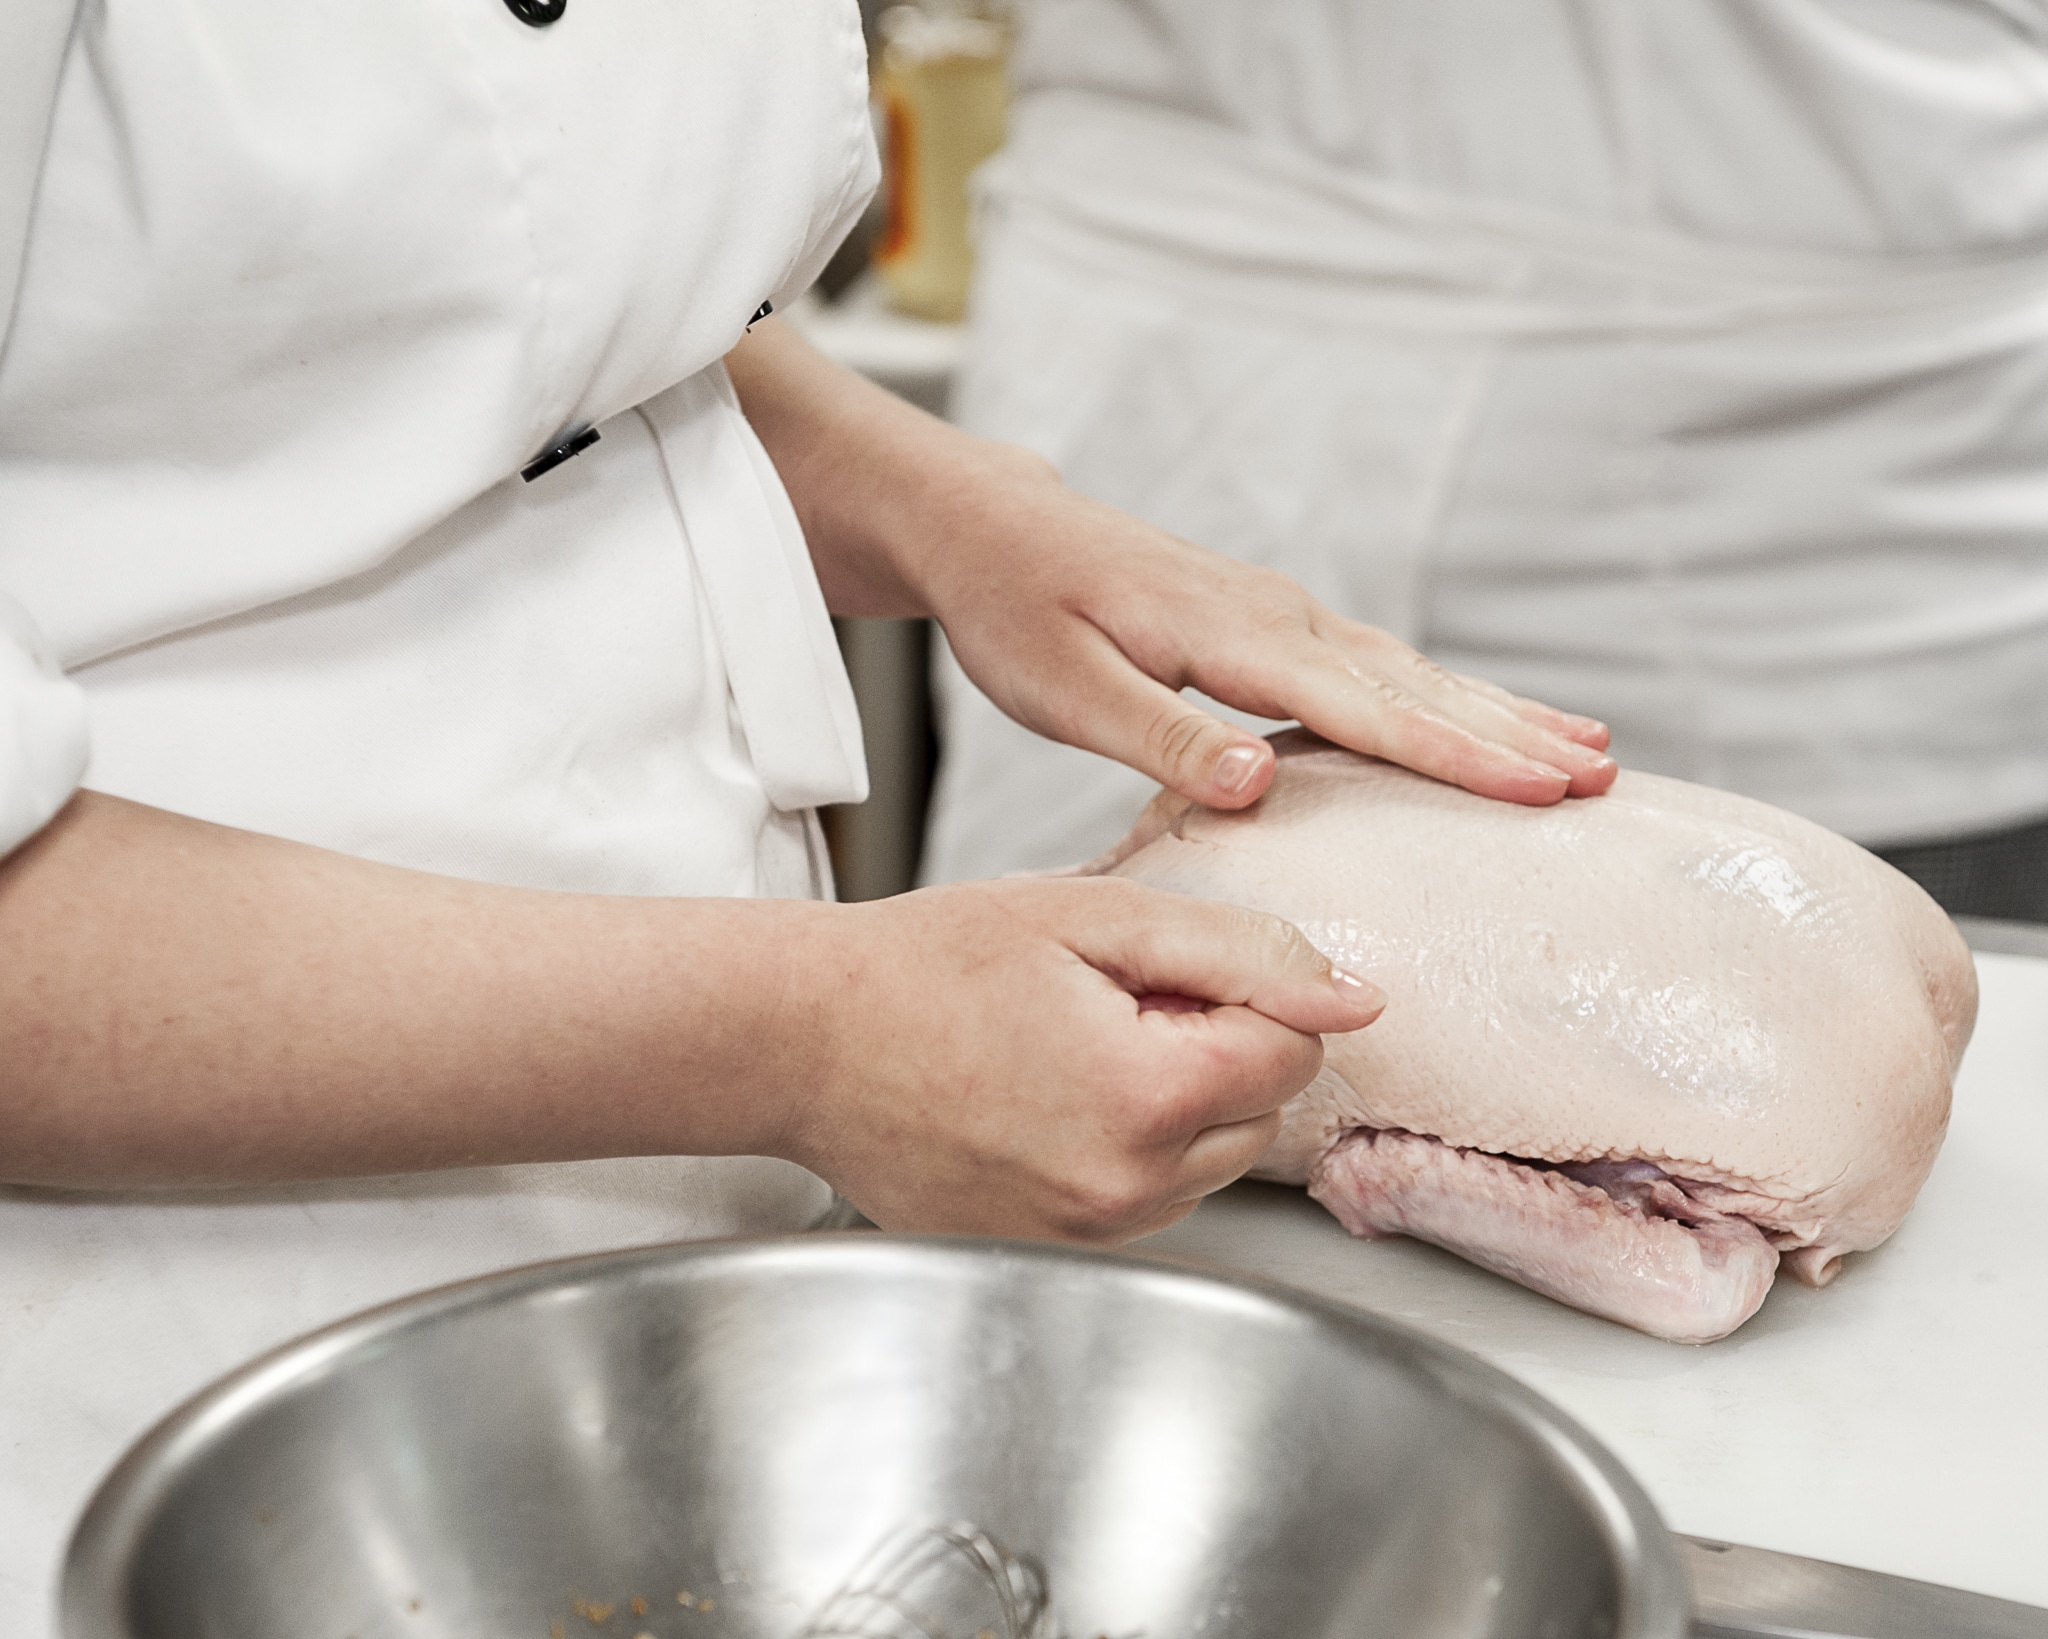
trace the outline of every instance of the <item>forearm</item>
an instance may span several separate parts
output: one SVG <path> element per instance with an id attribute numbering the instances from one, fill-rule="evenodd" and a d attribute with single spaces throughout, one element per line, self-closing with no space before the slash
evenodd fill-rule
<path id="1" fill-rule="evenodd" d="M 863 616 L 931 616 L 931 581 L 951 544 L 972 533 L 997 538 L 993 513 L 1027 504 L 1031 495 L 1063 493 L 1051 467 L 1028 451 L 968 435 L 829 361 L 786 324 L 771 318 L 757 326 L 726 359 L 735 387 L 799 514 L 828 605 L 837 614 Z"/>
<path id="2" fill-rule="evenodd" d="M 84 793 L 42 835 L 0 865 L 0 1178 L 81 1186 L 253 1181 L 644 1153 L 776 1153 L 788 1118 L 780 1090 L 806 1079 L 774 1054 L 803 1048 L 803 1031 L 781 1021 L 795 983 L 788 957 L 820 945 L 812 922 L 835 908 L 804 903 L 642 900 L 521 891 L 412 873 Z"/>
<path id="3" fill-rule="evenodd" d="M 1258 799 L 1272 778 L 1273 756 L 1258 738 L 1182 696 L 1189 687 L 1259 719 L 1294 720 L 1336 742 L 1502 799 L 1541 804 L 1605 791 L 1615 776 L 1604 727 L 1440 669 L 1395 637 L 1322 608 L 1290 577 L 1205 550 L 1064 487 L 1049 465 L 1025 450 L 968 436 L 840 370 L 773 319 L 757 327 L 727 358 L 739 395 L 800 514 L 829 607 L 845 615 L 934 615 L 966 675 L 1012 718 L 1042 734 L 1127 763 L 1195 802 L 1238 809 Z"/>

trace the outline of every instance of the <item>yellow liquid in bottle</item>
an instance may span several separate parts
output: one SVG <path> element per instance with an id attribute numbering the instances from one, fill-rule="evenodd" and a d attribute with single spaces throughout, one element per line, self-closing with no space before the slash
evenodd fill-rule
<path id="1" fill-rule="evenodd" d="M 873 259 L 894 307 L 909 315 L 939 321 L 957 321 L 964 312 L 972 271 L 969 182 L 972 172 L 1001 146 L 1009 93 L 1001 54 L 952 54 L 918 57 L 892 49 L 884 53 L 877 81 L 889 180 L 886 224 Z"/>

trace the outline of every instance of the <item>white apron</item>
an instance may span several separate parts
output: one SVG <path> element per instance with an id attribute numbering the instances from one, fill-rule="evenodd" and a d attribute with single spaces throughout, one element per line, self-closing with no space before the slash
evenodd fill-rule
<path id="1" fill-rule="evenodd" d="M 1235 556 L 1284 568 L 1335 608 L 1392 630 L 1448 664 L 1611 722 L 1625 764 L 1736 789 L 1874 843 L 1989 828 L 2048 812 L 2048 182 L 2048 9 L 1917 0 L 1309 0 L 1275 8 L 1238 0 L 1039 0 L 1009 150 L 987 171 L 971 356 L 955 406 L 972 429 L 1038 447 L 1081 489 Z M 1016 731 L 949 665 L 941 676 L 944 752 L 927 872 L 937 880 L 1082 859 L 1118 836 L 1150 788 L 1128 771 Z"/>
<path id="2" fill-rule="evenodd" d="M 85 0 L 15 0 L 0 39 L 0 262 L 19 282 L 0 385 L 0 850 L 35 830 L 83 775 L 93 789 L 411 867 L 534 887 L 679 896 L 829 894 L 812 806 L 866 794 L 857 718 L 797 521 L 719 363 L 761 304 L 801 292 L 875 185 L 863 48 L 852 0 L 575 0 L 552 28 L 527 28 L 498 0 L 360 0 L 348 6 L 277 7 L 268 0 Z M 97 1476 L 157 1415 L 251 1354 L 368 1304 L 505 1265 L 640 1242 L 804 1226 L 830 1203 L 820 1180 L 771 1160 L 655 1158 L 248 1191 L 114 1197 L 0 1188 L 0 1634 L 46 1633 L 61 1541 Z M 601 440 L 529 485 L 517 473 L 542 450 L 589 426 Z"/>

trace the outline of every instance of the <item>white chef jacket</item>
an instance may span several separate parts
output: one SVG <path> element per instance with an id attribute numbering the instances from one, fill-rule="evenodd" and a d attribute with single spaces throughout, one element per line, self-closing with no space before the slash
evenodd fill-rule
<path id="1" fill-rule="evenodd" d="M 1611 722 L 1625 764 L 1736 789 L 1877 844 L 1996 827 L 2048 811 L 2048 6 L 2029 0 L 1036 0 L 1019 60 L 1020 98 L 1007 151 L 986 173 L 971 350 L 955 408 L 972 429 L 1038 447 L 1080 488 L 1232 555 L 1286 569 L 1331 606 L 1392 630 L 1452 666 Z M 1118 835 L 1150 788 L 1117 765 L 1031 741 L 949 668 L 942 678 L 944 756 L 928 871 L 940 879 L 1083 858 Z"/>
<path id="2" fill-rule="evenodd" d="M 0 852 L 35 832 L 79 784 L 187 813 L 422 869 L 535 887 L 681 895 L 829 893 L 812 806 L 866 794 L 857 716 L 796 518 L 719 362 L 761 305 L 803 290 L 875 186 L 863 45 L 853 0 L 575 0 L 551 28 L 525 26 L 498 0 L 367 0 L 303 7 L 253 0 L 9 0 L 0 26 L 0 586 Z M 803 1225 L 830 1202 L 819 1180 L 773 1160 L 658 1158 L 288 1188 L 121 1197 L 0 1188 L 0 1634 L 44 1633 L 61 1538 L 94 1479 L 148 1423 L 215 1375 L 306 1328 L 419 1287 L 529 1260 L 643 1241 Z M 601 441 L 527 485 L 520 468 L 586 427 Z"/>

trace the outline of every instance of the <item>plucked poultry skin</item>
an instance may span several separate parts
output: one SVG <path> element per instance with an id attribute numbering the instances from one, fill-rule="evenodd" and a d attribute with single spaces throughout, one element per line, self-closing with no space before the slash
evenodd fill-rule
<path id="1" fill-rule="evenodd" d="M 1952 1079 L 1975 1020 L 1975 968 L 1955 927 L 1917 885 L 1844 838 L 1765 804 L 1673 780 L 1625 771 L 1608 795 L 1537 809 L 1490 801 L 1295 732 L 1278 737 L 1279 769 L 1268 795 L 1242 813 L 1207 811 L 1163 792 L 1125 842 L 1086 869 L 1273 913 L 1294 922 L 1328 957 L 1383 986 L 1390 1005 L 1370 1029 L 1327 1039 L 1323 1074 L 1286 1109 L 1283 1130 L 1254 1175 L 1304 1186 L 1357 1235 L 1423 1238 L 1573 1306 L 1676 1341 L 1707 1342 L 1732 1332 L 1760 1306 L 1781 1263 L 1808 1285 L 1826 1285 L 1847 1253 L 1877 1246 L 1903 1221 L 1932 1165 L 1946 1126 Z"/>

